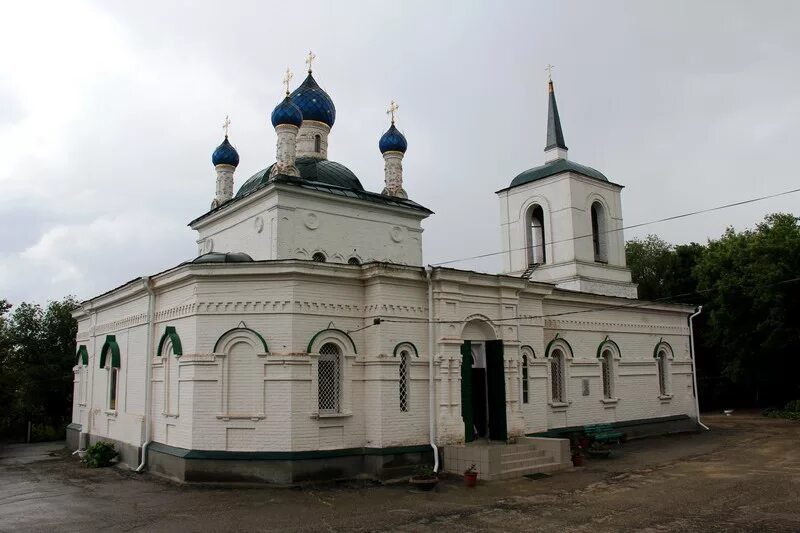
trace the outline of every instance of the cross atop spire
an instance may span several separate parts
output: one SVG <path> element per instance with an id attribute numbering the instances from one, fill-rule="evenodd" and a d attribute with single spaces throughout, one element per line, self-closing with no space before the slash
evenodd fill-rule
<path id="1" fill-rule="evenodd" d="M 547 71 L 548 77 L 548 81 L 552 82 L 552 69 L 556 67 L 555 66 L 550 64 L 547 64 L 545 68 L 546 73 Z"/>
<path id="2" fill-rule="evenodd" d="M 289 68 L 287 68 L 286 71 L 285 75 L 283 79 L 283 83 L 285 87 L 285 92 L 287 96 L 290 94 L 289 87 L 289 85 L 293 77 L 293 73 L 291 72 Z"/>
<path id="3" fill-rule="evenodd" d="M 395 123 L 396 117 L 396 113 L 399 108 L 399 106 L 392 100 L 388 108 L 386 113 L 390 116 L 391 122 L 393 124 Z"/>
<path id="4" fill-rule="evenodd" d="M 311 51 L 309 51 L 309 53 L 305 62 L 307 65 L 309 75 L 312 71 L 312 65 L 314 60 L 316 59 L 316 55 Z"/>
<path id="5" fill-rule="evenodd" d="M 226 138 L 228 137 L 229 129 L 231 122 L 229 119 L 228 115 L 226 115 L 225 119 L 222 125 L 224 131 L 225 137 Z"/>

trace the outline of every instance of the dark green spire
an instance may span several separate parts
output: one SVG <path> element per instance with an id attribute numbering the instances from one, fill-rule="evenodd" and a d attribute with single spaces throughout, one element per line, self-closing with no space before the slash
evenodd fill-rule
<path id="1" fill-rule="evenodd" d="M 545 151 L 555 148 L 567 149 L 564 139 L 554 91 L 553 83 L 551 79 L 548 83 L 549 101 L 547 132 L 547 142 Z"/>

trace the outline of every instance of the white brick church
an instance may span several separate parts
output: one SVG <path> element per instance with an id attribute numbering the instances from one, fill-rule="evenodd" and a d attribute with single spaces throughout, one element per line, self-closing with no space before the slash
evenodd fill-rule
<path id="1" fill-rule="evenodd" d="M 75 315 L 78 321 L 73 417 L 67 436 L 73 449 L 101 440 L 115 442 L 125 465 L 184 481 L 249 480 L 288 482 L 367 475 L 392 476 L 419 462 L 437 463 L 437 469 L 458 472 L 476 456 L 483 478 L 503 477 L 569 466 L 569 443 L 560 439 L 587 424 L 610 423 L 632 436 L 694 427 L 696 411 L 687 306 L 639 301 L 625 261 L 620 187 L 595 170 L 569 160 L 551 81 L 544 164 L 523 172 L 499 192 L 504 273 L 491 274 L 423 265 L 421 224 L 433 212 L 414 201 L 414 176 L 404 181 L 402 163 L 408 143 L 393 121 L 378 143 L 385 162 L 385 189 L 369 192 L 346 166 L 328 159 L 329 137 L 337 115 L 332 99 L 314 80 L 309 61 L 308 77 L 285 97 L 271 113 L 278 140 L 276 161 L 235 187 L 239 155 L 226 137 L 211 157 L 216 171 L 216 193 L 210 210 L 189 223 L 198 234 L 198 257 L 157 274 L 139 278 L 84 302 Z"/>

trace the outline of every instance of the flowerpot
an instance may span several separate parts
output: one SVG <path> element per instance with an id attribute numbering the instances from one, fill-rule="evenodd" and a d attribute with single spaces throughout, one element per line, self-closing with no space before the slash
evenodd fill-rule
<path id="1" fill-rule="evenodd" d="M 411 485 L 418 489 L 422 491 L 431 491 L 437 485 L 439 481 L 438 477 L 426 478 L 421 478 L 411 477 L 409 481 Z"/>
<path id="2" fill-rule="evenodd" d="M 590 445 L 590 441 L 588 437 L 581 437 L 578 441 L 578 447 L 582 449 L 588 449 Z"/>
<path id="3" fill-rule="evenodd" d="M 476 486 L 478 475 L 478 473 L 474 472 L 476 473 L 465 473 L 464 476 L 464 482 L 466 487 L 472 488 Z"/>
<path id="4" fill-rule="evenodd" d="M 579 466 L 583 466 L 584 462 L 584 458 L 583 455 L 579 454 L 574 454 L 572 457 L 573 466 L 577 467 Z"/>

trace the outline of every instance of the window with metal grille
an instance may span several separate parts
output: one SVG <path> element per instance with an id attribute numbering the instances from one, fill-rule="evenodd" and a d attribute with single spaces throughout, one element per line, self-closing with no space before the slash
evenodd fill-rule
<path id="1" fill-rule="evenodd" d="M 605 399 L 613 399 L 613 370 L 612 365 L 613 363 L 611 351 L 605 351 L 601 357 L 602 382 L 603 388 L 603 394 Z"/>
<path id="2" fill-rule="evenodd" d="M 659 389 L 660 395 L 665 396 L 668 394 L 667 369 L 667 358 L 666 353 L 662 351 L 658 353 L 657 360 L 657 368 L 659 384 Z"/>
<path id="3" fill-rule="evenodd" d="M 316 262 L 326 262 L 326 258 L 325 255 L 321 252 L 315 252 L 312 256 L 312 260 Z"/>
<path id="4" fill-rule="evenodd" d="M 564 403 L 564 370 L 563 355 L 560 350 L 554 350 L 551 356 L 550 366 L 551 370 L 551 398 L 554 403 Z"/>
<path id="5" fill-rule="evenodd" d="M 523 354 L 522 361 L 522 400 L 525 405 L 529 402 L 529 389 L 528 362 L 528 358 L 527 354 Z"/>
<path id="6" fill-rule="evenodd" d="M 404 350 L 400 353 L 399 376 L 399 402 L 401 412 L 408 412 L 408 405 L 409 393 L 408 389 L 409 361 L 409 353 Z"/>
<path id="7" fill-rule="evenodd" d="M 352 257 L 348 259 L 348 264 L 353 265 L 360 265 L 361 263 L 359 259 L 355 257 Z"/>
<path id="8" fill-rule="evenodd" d="M 108 410 L 116 410 L 117 406 L 117 394 L 118 368 L 111 368 L 109 371 L 109 393 Z"/>
<path id="9" fill-rule="evenodd" d="M 326 343 L 320 349 L 318 363 L 318 405 L 320 413 L 338 413 L 340 409 L 341 369 L 341 353 L 338 346 L 332 343 Z"/>

